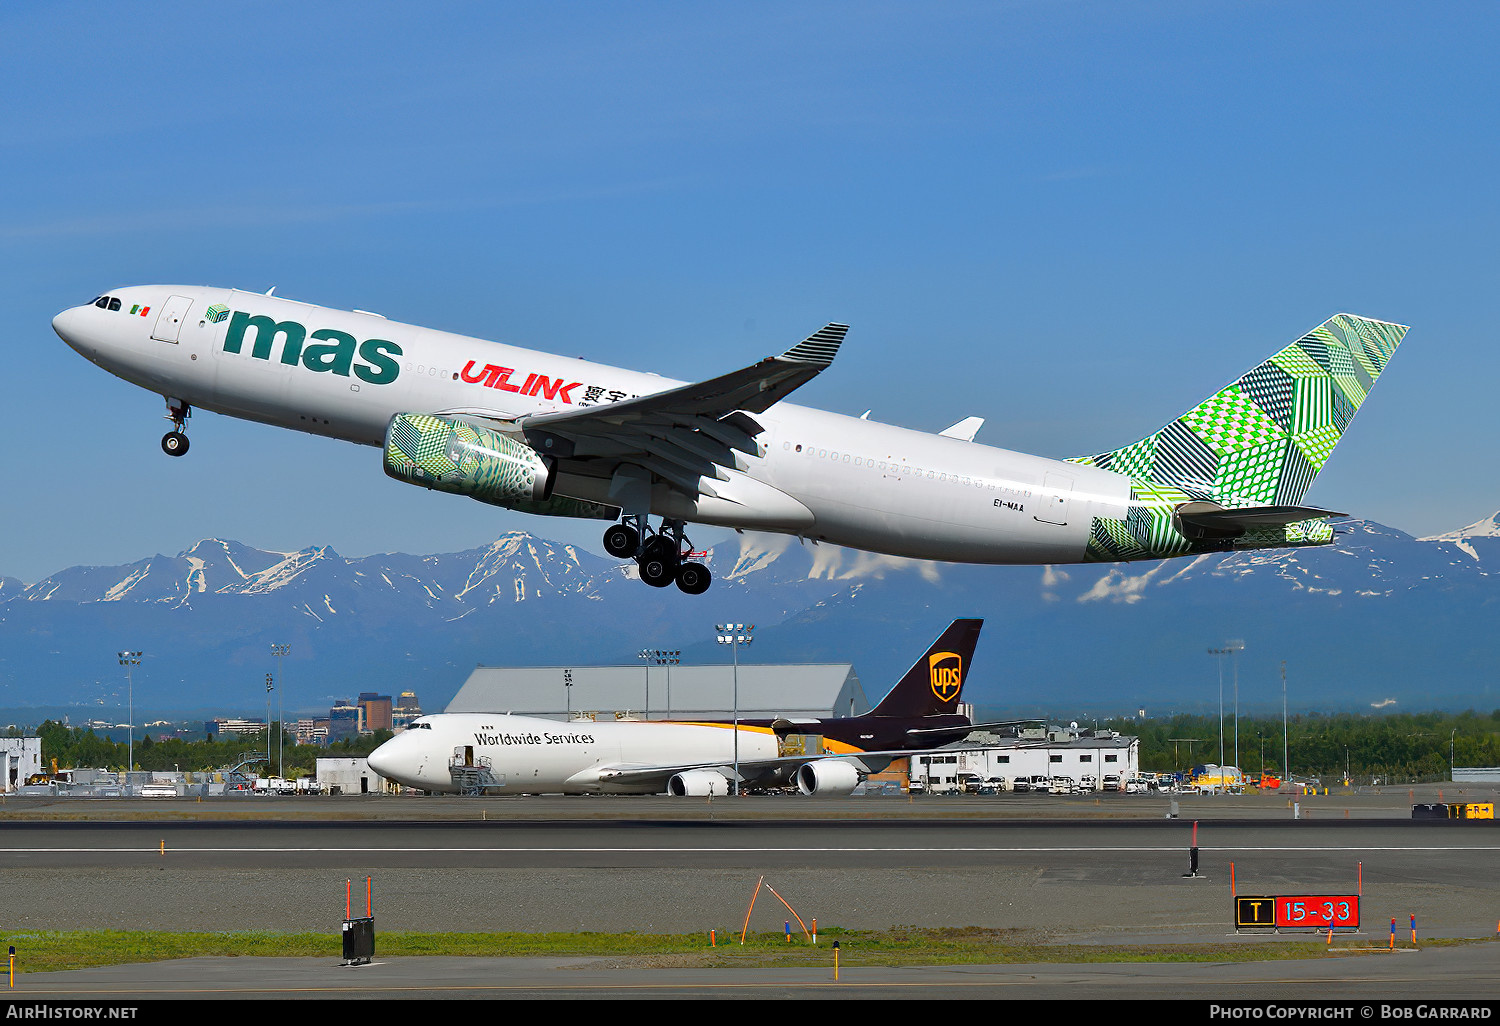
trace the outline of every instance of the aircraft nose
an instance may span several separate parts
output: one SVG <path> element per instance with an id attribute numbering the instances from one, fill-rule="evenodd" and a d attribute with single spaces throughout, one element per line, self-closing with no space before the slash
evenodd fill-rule
<path id="1" fill-rule="evenodd" d="M 377 747 L 367 758 L 367 764 L 371 770 L 385 778 L 408 784 L 415 778 L 415 752 L 410 750 L 403 737 L 398 735 Z"/>
<path id="2" fill-rule="evenodd" d="M 81 350 L 83 343 L 83 334 L 80 328 L 81 308 L 74 307 L 60 312 L 52 320 L 52 325 L 55 332 L 63 341 L 76 350 Z"/>

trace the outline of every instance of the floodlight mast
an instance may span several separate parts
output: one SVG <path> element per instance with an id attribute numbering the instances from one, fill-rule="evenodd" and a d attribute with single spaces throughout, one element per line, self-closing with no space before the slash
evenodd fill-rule
<path id="1" fill-rule="evenodd" d="M 649 720 L 649 700 L 650 666 L 654 665 L 666 667 L 666 719 L 671 720 L 670 676 L 671 666 L 680 663 L 680 650 L 643 649 L 638 653 L 638 657 L 645 661 L 647 667 L 646 688 L 647 710 L 647 716 Z"/>
<path id="2" fill-rule="evenodd" d="M 282 712 L 282 703 L 281 690 L 277 691 L 278 742 L 278 776 L 284 780 L 284 720 Z M 283 659 L 289 652 L 291 645 L 271 643 L 271 652 L 277 659 L 278 663 L 277 680 L 284 685 L 284 666 Z"/>
<path id="3" fill-rule="evenodd" d="M 731 645 L 733 662 L 734 748 L 734 778 L 733 786 L 735 796 L 740 796 L 739 746 L 739 719 L 737 673 L 738 667 L 738 649 L 740 645 L 752 643 L 755 626 L 750 624 L 735 623 L 716 625 L 717 643 Z"/>
<path id="4" fill-rule="evenodd" d="M 1223 700 L 1223 656 L 1229 653 L 1230 649 L 1226 648 L 1209 648 L 1207 652 L 1218 659 L 1219 679 L 1219 724 L 1220 758 L 1219 763 L 1221 784 L 1223 780 L 1224 752 Z"/>
<path id="5" fill-rule="evenodd" d="M 128 748 L 126 788 L 128 794 L 128 774 L 133 768 L 133 666 L 140 664 L 143 653 L 139 651 L 122 651 L 118 653 L 119 663 L 127 668 L 127 692 Z"/>

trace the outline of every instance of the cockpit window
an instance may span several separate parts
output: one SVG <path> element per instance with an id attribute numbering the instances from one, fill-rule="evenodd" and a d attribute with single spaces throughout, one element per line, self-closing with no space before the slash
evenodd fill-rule
<path id="1" fill-rule="evenodd" d="M 108 309 L 109 301 L 109 297 L 105 296 L 101 296 L 93 301 L 93 305 L 102 309 Z"/>
<path id="2" fill-rule="evenodd" d="M 110 297 L 108 308 L 111 311 L 119 311 L 121 308 L 121 299 Z"/>

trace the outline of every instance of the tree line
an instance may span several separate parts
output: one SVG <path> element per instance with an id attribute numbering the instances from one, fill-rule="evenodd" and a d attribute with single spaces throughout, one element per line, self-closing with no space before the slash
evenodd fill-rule
<path id="1" fill-rule="evenodd" d="M 232 768 L 254 754 L 264 758 L 269 750 L 269 768 L 273 772 L 284 766 L 284 775 L 289 779 L 312 775 L 318 758 L 366 756 L 392 735 L 391 731 L 381 730 L 323 745 L 299 745 L 291 732 L 281 737 L 280 724 L 272 724 L 269 733 L 264 729 L 254 734 L 220 735 L 219 739 L 189 740 L 181 738 L 155 739 L 143 732 L 133 744 L 134 770 L 202 772 Z M 119 771 L 124 770 L 131 754 L 130 740 L 115 740 L 96 734 L 92 728 L 71 727 L 56 720 L 45 720 L 34 734 L 41 738 L 42 762 L 49 769 L 54 758 L 59 768 L 95 768 Z M 257 775 L 268 775 L 263 761 Z M 13 728 L 7 734 L 19 737 L 22 732 Z M 284 740 L 285 748 L 278 752 L 278 743 Z"/>
<path id="2" fill-rule="evenodd" d="M 1293 777 L 1317 777 L 1325 783 L 1348 776 L 1357 783 L 1377 778 L 1390 783 L 1427 782 L 1449 779 L 1451 767 L 1500 767 L 1500 709 L 1484 714 L 1471 710 L 1459 713 L 1434 712 L 1367 715 L 1305 713 L 1289 717 L 1285 723 L 1286 744 L 1284 756 L 1282 717 L 1238 717 L 1239 768 L 1248 776 L 1259 776 L 1263 770 L 1279 777 L 1288 762 Z M 1140 738 L 1140 764 L 1143 769 L 1166 771 L 1190 770 L 1195 764 L 1220 763 L 1220 724 L 1218 716 L 1179 715 L 1164 719 L 1115 719 L 1100 725 Z M 1235 727 L 1233 715 L 1226 712 L 1223 719 L 1223 764 L 1235 765 Z"/>
<path id="3" fill-rule="evenodd" d="M 1357 782 L 1423 782 L 1449 779 L 1451 767 L 1500 767 L 1500 709 L 1484 715 L 1471 710 L 1459 713 L 1430 712 L 1371 715 L 1302 713 L 1286 720 L 1286 757 L 1282 755 L 1283 722 L 1280 717 L 1238 717 L 1239 769 L 1255 777 L 1264 770 L 1279 777 L 1287 760 L 1294 777 L 1317 777 L 1326 782 L 1343 778 L 1346 771 Z M 284 767 L 287 778 L 312 775 L 318 757 L 350 757 L 367 755 L 392 735 L 384 730 L 318 746 L 298 745 L 289 733 L 279 754 L 280 724 L 272 724 L 268 746 L 267 731 L 195 741 L 178 738 L 158 740 L 144 733 L 134 743 L 134 768 L 139 770 L 199 772 L 231 768 L 250 754 L 270 752 L 270 768 Z M 1190 770 L 1194 765 L 1220 762 L 1220 722 L 1216 716 L 1178 715 L 1162 719 L 1113 719 L 1097 725 L 1140 738 L 1140 767 L 1165 772 Z M 129 743 L 100 736 L 94 731 L 47 719 L 38 729 L 44 766 L 56 758 L 59 768 L 126 769 Z M 1223 721 L 1223 763 L 1235 764 L 1235 722 L 1227 712 Z"/>

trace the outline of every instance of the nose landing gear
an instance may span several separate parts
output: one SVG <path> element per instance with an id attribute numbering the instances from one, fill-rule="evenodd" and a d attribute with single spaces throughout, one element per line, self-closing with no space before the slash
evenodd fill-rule
<path id="1" fill-rule="evenodd" d="M 162 437 L 161 442 L 162 449 L 168 456 L 179 457 L 186 454 L 189 448 L 189 442 L 186 432 L 186 421 L 191 415 L 191 406 L 182 400 L 166 396 L 167 418 L 173 423 L 174 429 Z"/>
<path id="2" fill-rule="evenodd" d="M 712 576 L 707 566 L 687 558 L 693 555 L 691 542 L 683 535 L 683 521 L 663 521 L 661 532 L 652 532 L 644 516 L 626 516 L 625 521 L 635 520 L 635 525 L 624 522 L 613 525 L 604 534 L 603 542 L 606 552 L 618 558 L 634 558 L 637 563 L 640 579 L 650 586 L 664 588 L 675 582 L 680 590 L 689 595 L 703 594 L 711 584 Z"/>

